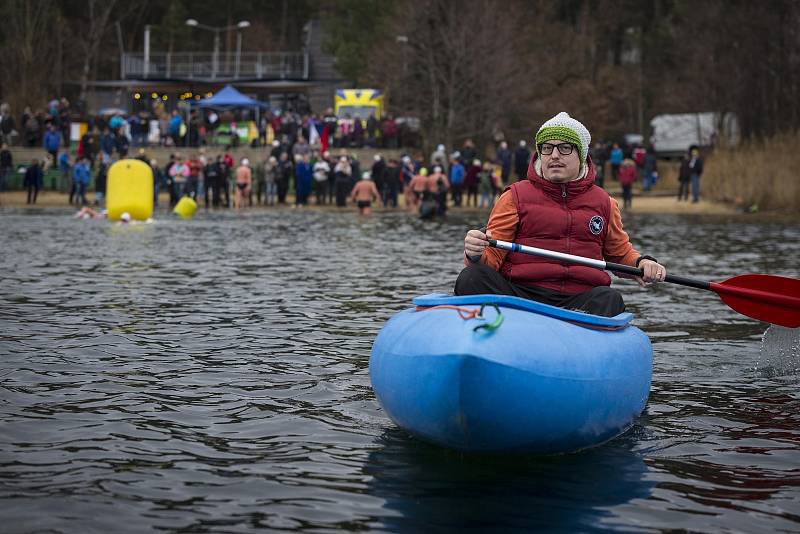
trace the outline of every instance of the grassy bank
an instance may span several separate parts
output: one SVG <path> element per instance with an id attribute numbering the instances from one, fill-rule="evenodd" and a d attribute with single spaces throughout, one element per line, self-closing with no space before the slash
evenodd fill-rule
<path id="1" fill-rule="evenodd" d="M 800 133 L 782 135 L 762 141 L 756 141 L 745 143 L 734 149 L 717 149 L 706 159 L 701 188 L 702 197 L 716 201 L 734 204 L 739 208 L 750 211 L 771 211 L 785 213 L 800 213 Z"/>

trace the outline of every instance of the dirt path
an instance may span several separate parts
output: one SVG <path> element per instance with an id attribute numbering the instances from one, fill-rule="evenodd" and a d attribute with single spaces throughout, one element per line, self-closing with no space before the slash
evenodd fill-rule
<path id="1" fill-rule="evenodd" d="M 716 203 L 702 200 L 696 203 L 685 201 L 678 201 L 676 196 L 634 196 L 631 208 L 623 211 L 623 217 L 626 212 L 637 213 L 659 213 L 682 214 L 732 214 L 737 212 L 733 207 L 726 204 Z M 618 201 L 622 208 L 622 198 L 616 197 Z"/>

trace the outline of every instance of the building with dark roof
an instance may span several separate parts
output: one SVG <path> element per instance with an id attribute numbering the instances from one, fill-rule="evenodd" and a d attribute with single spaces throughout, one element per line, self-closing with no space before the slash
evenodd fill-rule
<path id="1" fill-rule="evenodd" d="M 261 51 L 250 51 L 238 53 L 222 52 L 163 52 L 157 51 L 123 52 L 120 59 L 120 79 L 91 81 L 87 100 L 90 114 L 102 108 L 114 107 L 133 111 L 149 107 L 148 101 L 158 99 L 166 109 L 176 109 L 182 100 L 206 98 L 229 83 L 250 97 L 269 103 L 273 108 L 320 112 L 333 106 L 335 89 L 352 87 L 352 83 L 342 77 L 336 69 L 335 58 L 323 51 L 324 30 L 320 20 L 311 20 L 303 28 L 303 49 L 289 52 Z"/>

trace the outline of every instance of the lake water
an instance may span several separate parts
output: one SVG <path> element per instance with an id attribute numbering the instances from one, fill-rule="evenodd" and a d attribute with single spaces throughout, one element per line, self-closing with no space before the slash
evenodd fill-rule
<path id="1" fill-rule="evenodd" d="M 102 221 L 76 221 L 66 212 L 0 212 L 0 515 L 4 532 L 131 532 L 352 531 L 421 532 L 476 531 L 646 532 L 675 530 L 741 532 L 800 530 L 800 373 L 795 352 L 779 361 L 761 350 L 766 325 L 732 312 L 715 294 L 667 284 L 641 291 L 633 282 L 616 282 L 654 347 L 654 381 L 647 409 L 628 433 L 596 449 L 557 457 L 474 457 L 423 444 L 392 425 L 379 407 L 369 384 L 368 361 L 372 341 L 384 322 L 419 294 L 450 291 L 460 267 L 465 229 L 483 225 L 485 214 L 452 214 L 446 221 L 421 222 L 401 213 L 379 213 L 364 221 L 351 212 L 278 209 L 241 213 L 201 213 L 192 221 L 179 221 L 161 212 L 153 225 L 121 227 Z M 716 281 L 749 271 L 798 276 L 800 225 L 732 217 L 637 215 L 625 218 L 637 248 L 657 257 L 675 274 Z"/>

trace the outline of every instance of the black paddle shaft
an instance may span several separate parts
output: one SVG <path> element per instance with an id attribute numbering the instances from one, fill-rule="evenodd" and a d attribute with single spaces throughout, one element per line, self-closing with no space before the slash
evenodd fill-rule
<path id="1" fill-rule="evenodd" d="M 586 266 L 634 276 L 643 277 L 643 268 L 608 262 L 602 260 L 594 259 L 532 247 L 526 246 L 511 242 L 489 239 L 489 246 L 512 252 L 516 252 L 544 257 L 563 262 L 577 264 Z M 666 275 L 664 282 L 671 283 L 706 290 L 713 290 L 709 282 L 671 275 Z"/>
<path id="2" fill-rule="evenodd" d="M 669 275 L 663 281 L 693 288 L 714 291 L 729 306 L 736 311 L 755 319 L 791 328 L 800 328 L 800 280 L 777 276 L 754 274 L 747 274 L 734 277 L 723 282 L 710 282 Z M 529 254 L 550 259 L 555 261 L 580 265 L 643 278 L 643 269 L 631 266 L 607 262 L 603 260 L 590 258 L 498 240 L 490 239 L 488 245 L 511 252 Z"/>
<path id="3" fill-rule="evenodd" d="M 710 282 L 698 280 L 672 275 L 667 275 L 664 281 L 667 282 L 691 287 L 699 289 L 710 290 Z M 628 274 L 641 277 L 643 276 L 643 269 L 626 265 L 608 262 L 606 262 L 606 269 L 613 272 Z"/>

